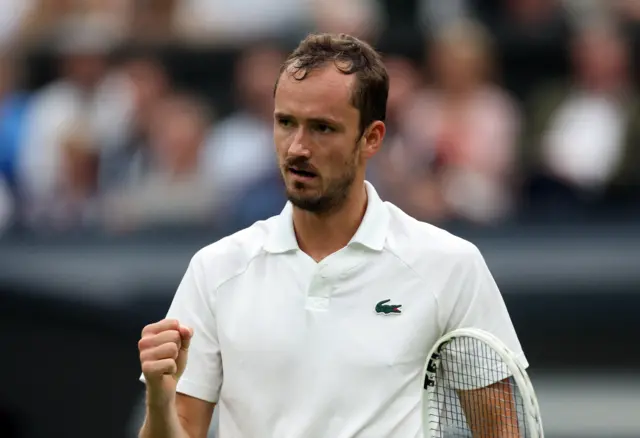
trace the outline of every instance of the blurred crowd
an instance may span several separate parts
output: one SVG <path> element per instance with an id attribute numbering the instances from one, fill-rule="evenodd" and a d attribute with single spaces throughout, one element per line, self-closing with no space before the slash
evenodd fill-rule
<path id="1" fill-rule="evenodd" d="M 349 32 L 370 41 L 382 51 L 391 77 L 386 146 L 371 165 L 369 177 L 384 197 L 418 218 L 438 224 L 458 222 L 488 227 L 512 221 L 617 219 L 635 220 L 640 204 L 640 105 L 635 50 L 640 19 L 640 2 L 631 0 L 234 0 L 2 0 L 0 10 L 0 231 L 59 232 L 87 229 L 128 232 L 160 226 L 215 226 L 240 228 L 279 212 L 285 201 L 271 141 L 273 84 L 287 51 L 309 31 Z M 45 52 L 53 62 L 55 72 L 36 84 L 43 75 L 31 55 Z M 228 69 L 199 69 L 228 52 L 237 53 Z M 196 51 L 187 64 L 179 55 L 166 61 L 158 47 Z M 198 83 L 180 83 L 171 72 L 182 69 L 199 79 Z M 230 106 L 222 96 L 232 95 Z"/>

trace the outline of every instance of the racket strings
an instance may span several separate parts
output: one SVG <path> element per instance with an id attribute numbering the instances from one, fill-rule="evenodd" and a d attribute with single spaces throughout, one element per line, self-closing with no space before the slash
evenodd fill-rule
<path id="1" fill-rule="evenodd" d="M 443 438 L 498 438 L 507 437 L 512 438 L 529 437 L 525 425 L 525 410 L 522 397 L 508 367 L 497 353 L 486 344 L 476 339 L 460 337 L 444 345 L 440 352 L 440 363 L 436 373 L 436 383 L 431 402 L 437 406 L 438 416 L 430 415 L 429 424 L 434 435 Z"/>

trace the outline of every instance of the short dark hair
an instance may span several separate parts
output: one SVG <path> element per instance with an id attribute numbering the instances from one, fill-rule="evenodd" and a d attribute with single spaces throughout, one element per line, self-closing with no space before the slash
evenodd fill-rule
<path id="1" fill-rule="evenodd" d="M 347 34 L 336 34 L 322 33 L 308 35 L 287 58 L 281 68 L 274 90 L 274 95 L 277 88 L 279 79 L 283 72 L 289 71 L 295 80 L 302 80 L 312 71 L 331 63 L 341 72 L 346 75 L 356 74 L 356 79 L 351 100 L 352 105 L 360 111 L 360 136 L 367 127 L 376 120 L 385 121 L 388 94 L 389 90 L 389 77 L 380 55 L 371 45 L 357 38 Z"/>

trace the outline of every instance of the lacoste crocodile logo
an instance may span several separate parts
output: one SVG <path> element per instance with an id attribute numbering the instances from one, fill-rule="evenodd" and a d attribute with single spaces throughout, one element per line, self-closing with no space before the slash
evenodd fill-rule
<path id="1" fill-rule="evenodd" d="M 387 315 L 396 314 L 401 314 L 403 310 L 399 309 L 403 306 L 402 305 L 394 304 L 387 304 L 392 300 L 388 299 L 381 301 L 376 304 L 375 309 L 376 313 L 381 314 Z"/>

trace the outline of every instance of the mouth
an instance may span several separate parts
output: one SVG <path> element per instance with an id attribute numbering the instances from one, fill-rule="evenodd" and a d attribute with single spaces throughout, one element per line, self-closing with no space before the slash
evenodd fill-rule
<path id="1" fill-rule="evenodd" d="M 287 171 L 300 179 L 309 180 L 310 180 L 317 177 L 318 176 L 315 172 L 307 170 L 302 170 L 298 168 L 294 167 L 288 167 Z"/>

